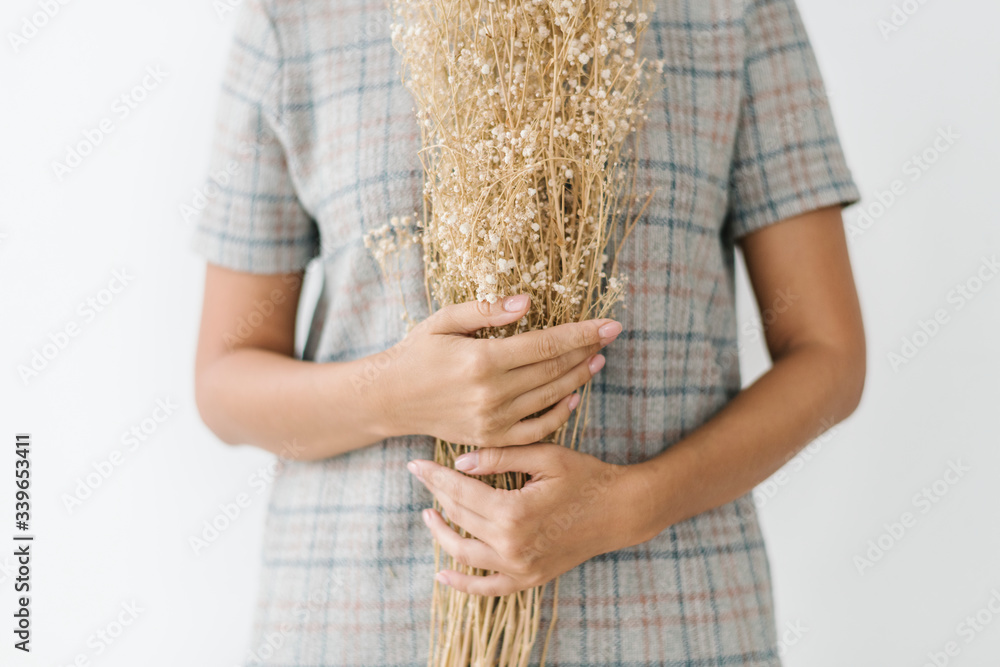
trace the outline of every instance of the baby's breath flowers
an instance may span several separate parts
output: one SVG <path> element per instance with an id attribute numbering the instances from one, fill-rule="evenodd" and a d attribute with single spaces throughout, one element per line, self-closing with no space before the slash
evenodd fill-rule
<path id="1" fill-rule="evenodd" d="M 651 67 L 638 56 L 638 43 L 648 24 L 653 0 L 393 0 L 393 41 L 402 56 L 404 82 L 413 95 L 422 138 L 421 159 L 425 174 L 424 209 L 419 241 L 408 230 L 410 221 L 395 220 L 364 239 L 384 269 L 388 256 L 402 244 L 422 243 L 429 301 L 439 307 L 475 299 L 492 303 L 510 294 L 529 293 L 532 308 L 518 323 L 479 333 L 493 338 L 608 315 L 627 289 L 627 277 L 617 270 L 617 254 L 638 214 L 630 136 L 644 120 Z M 472 597 L 450 588 L 443 596 L 435 585 L 430 665 L 526 665 L 537 634 L 543 586 L 499 599 Z M 446 466 L 469 447 L 438 441 L 436 459 Z M 549 439 L 575 447 L 581 409 L 572 428 L 565 426 Z M 504 489 L 524 484 L 523 474 L 505 474 L 484 480 Z M 448 567 L 469 571 L 453 561 Z"/>
<path id="2" fill-rule="evenodd" d="M 407 248 L 420 244 L 420 235 L 415 226 L 416 213 L 411 216 L 392 216 L 390 222 L 368 232 L 363 238 L 363 242 L 379 265 L 387 279 L 395 278 L 396 285 L 398 289 L 402 308 L 401 319 L 405 321 L 408 329 L 412 329 L 416 323 L 407 311 L 402 289 L 399 262 L 400 252 Z M 432 265 L 429 269 L 434 270 Z"/>

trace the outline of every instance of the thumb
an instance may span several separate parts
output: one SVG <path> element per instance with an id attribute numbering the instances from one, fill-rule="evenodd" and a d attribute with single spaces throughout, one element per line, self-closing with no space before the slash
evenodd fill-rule
<path id="1" fill-rule="evenodd" d="M 498 474 L 508 472 L 521 472 L 535 476 L 552 468 L 553 457 L 560 455 L 565 448 L 560 445 L 552 443 L 536 443 L 535 444 L 495 447 L 485 447 L 459 456 L 455 461 L 455 469 L 474 475 Z"/>
<path id="2" fill-rule="evenodd" d="M 474 300 L 447 306 L 437 311 L 428 319 L 432 333 L 445 334 L 453 333 L 462 334 L 470 334 L 482 328 L 506 325 L 521 319 L 527 311 L 530 298 L 525 294 L 506 297 L 492 304 L 485 301 Z"/>

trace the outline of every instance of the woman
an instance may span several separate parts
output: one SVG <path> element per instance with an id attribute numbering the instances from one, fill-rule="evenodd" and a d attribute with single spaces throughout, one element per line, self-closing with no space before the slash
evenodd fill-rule
<path id="1" fill-rule="evenodd" d="M 793 0 L 660 0 L 643 48 L 651 58 L 665 60 L 662 86 L 639 138 L 639 181 L 656 196 L 624 246 L 620 266 L 632 281 L 620 319 L 589 321 L 492 341 L 470 337 L 479 328 L 518 320 L 531 304 L 513 296 L 493 306 L 465 302 L 428 313 L 418 248 L 401 255 L 397 274 L 385 279 L 362 241 L 366 233 L 421 207 L 420 139 L 391 41 L 389 10 L 379 0 L 249 2 L 240 19 L 219 113 L 213 172 L 222 192 L 204 210 L 194 242 L 208 262 L 197 366 L 197 404 L 206 423 L 224 442 L 254 444 L 289 459 L 275 481 L 266 529 L 260 599 L 248 665 L 426 665 L 432 578 L 464 591 L 499 595 L 560 578 L 557 625 L 547 655 L 551 665 L 779 665 L 768 562 L 750 491 L 816 435 L 856 409 L 864 383 L 866 345 L 839 210 L 859 197 L 840 147 L 818 68 Z M 734 251 L 741 247 L 762 316 L 774 367 L 741 392 L 734 300 Z M 537 441 L 567 420 L 580 401 L 576 390 L 593 376 L 588 423 L 577 452 Z M 323 282 L 302 354 L 296 354 L 296 315 L 304 267 L 315 259 Z M 488 447 L 450 470 L 430 462 L 434 436 Z M 498 572 L 486 578 L 434 571 L 432 535 L 462 561 Z M 524 491 L 491 490 L 474 476 L 506 469 L 533 475 Z M 463 540 L 429 509 L 434 494 L 451 517 L 479 539 Z M 543 629 L 549 625 L 552 585 L 543 604 Z M 404 314 L 421 323 L 407 331 Z M 523 419 L 550 405 L 543 417 Z"/>

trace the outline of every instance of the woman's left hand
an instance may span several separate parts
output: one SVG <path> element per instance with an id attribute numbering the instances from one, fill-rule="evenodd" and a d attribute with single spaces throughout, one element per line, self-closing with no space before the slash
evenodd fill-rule
<path id="1" fill-rule="evenodd" d="M 540 443 L 530 445 L 484 448 L 458 457 L 455 467 L 473 476 L 505 472 L 524 472 L 532 478 L 519 490 L 498 490 L 479 480 L 428 460 L 411 461 L 407 466 L 437 498 L 450 520 L 478 539 L 461 537 L 435 509 L 423 510 L 424 521 L 444 550 L 462 564 L 495 572 L 482 577 L 445 569 L 436 575 L 438 581 L 468 593 L 491 596 L 504 595 L 541 585 L 595 556 L 636 544 L 648 538 L 638 537 L 639 513 L 648 506 L 648 495 L 644 494 L 644 484 L 631 466 L 609 464 L 595 457 L 556 444 Z"/>

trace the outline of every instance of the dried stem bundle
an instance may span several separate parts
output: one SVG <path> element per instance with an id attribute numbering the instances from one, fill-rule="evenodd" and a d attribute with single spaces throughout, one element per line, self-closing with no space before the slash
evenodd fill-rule
<path id="1" fill-rule="evenodd" d="M 393 42 L 402 55 L 404 82 L 413 95 L 422 138 L 421 160 L 425 175 L 423 223 L 416 234 L 398 219 L 365 239 L 385 269 L 387 255 L 400 245 L 422 242 L 429 303 L 440 307 L 475 299 L 493 302 L 510 294 L 527 293 L 532 297 L 530 312 L 516 324 L 479 333 L 492 338 L 607 315 L 624 294 L 627 279 L 617 270 L 618 249 L 642 211 L 635 193 L 635 163 L 629 157 L 630 137 L 644 119 L 650 67 L 638 56 L 638 42 L 648 24 L 651 0 L 394 0 Z M 543 586 L 498 598 L 472 596 L 434 585 L 430 666 L 526 665 L 538 635 Z M 573 448 L 587 416 L 585 407 L 577 411 L 576 418 L 548 439 Z M 447 466 L 471 447 L 437 441 L 435 459 Z M 521 488 L 524 474 L 502 474 L 483 479 L 498 488 Z M 449 568 L 483 574 L 452 561 Z M 437 569 L 441 569 L 441 546 L 435 545 Z"/>

